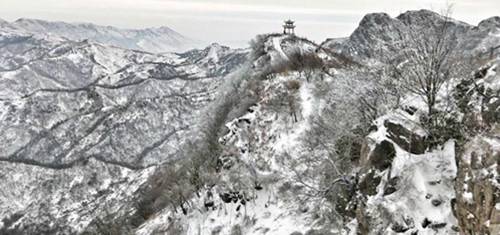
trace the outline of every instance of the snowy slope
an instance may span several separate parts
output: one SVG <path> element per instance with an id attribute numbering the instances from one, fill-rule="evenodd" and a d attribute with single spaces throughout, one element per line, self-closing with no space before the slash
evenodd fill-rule
<path id="1" fill-rule="evenodd" d="M 328 212 L 323 205 L 328 203 L 320 198 L 308 198 L 306 193 L 315 193 L 316 184 L 321 181 L 322 175 L 314 175 L 309 182 L 300 182 L 301 174 L 308 174 L 306 169 L 320 166 L 320 162 L 312 163 L 304 162 L 300 160 L 311 154 L 306 137 L 312 129 L 311 124 L 321 113 L 323 100 L 315 95 L 319 87 L 325 83 L 333 83 L 332 79 L 322 82 L 318 79 L 308 82 L 304 74 L 298 72 L 279 73 L 259 83 L 253 88 L 259 91 L 253 104 L 241 115 L 226 123 L 226 134 L 219 139 L 224 148 L 221 158 L 223 170 L 217 175 L 219 182 L 214 186 L 202 190 L 201 197 L 193 197 L 186 215 L 167 209 L 163 210 L 154 218 L 139 227 L 136 234 L 168 233 L 193 234 L 301 234 L 306 233 L 335 234 L 342 230 L 337 223 L 327 216 Z M 307 41 L 285 36 L 267 36 L 262 42 L 266 52 L 254 62 L 259 63 L 267 60 L 270 66 L 288 60 L 288 56 L 296 50 L 313 53 L 315 46 Z M 289 105 L 279 103 L 286 97 L 294 98 L 297 122 L 289 110 Z M 253 66 L 257 69 L 244 72 L 258 76 L 262 68 Z M 225 195 L 236 195 L 231 201 L 225 201 Z M 337 86 L 334 91 L 342 91 L 345 87 Z M 298 83 L 300 87 L 289 87 L 293 83 Z M 336 93 L 339 100 L 342 93 Z"/>

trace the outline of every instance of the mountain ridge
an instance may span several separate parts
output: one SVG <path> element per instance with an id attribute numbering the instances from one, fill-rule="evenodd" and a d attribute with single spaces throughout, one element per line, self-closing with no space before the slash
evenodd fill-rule
<path id="1" fill-rule="evenodd" d="M 431 29 L 436 31 L 446 23 L 446 30 L 451 31 L 450 34 L 454 43 L 460 43 L 459 47 L 472 48 L 479 50 L 486 50 L 492 47 L 496 46 L 496 39 L 488 36 L 488 34 L 500 32 L 499 17 L 491 17 L 482 21 L 476 26 L 444 16 L 429 10 L 411 10 L 403 13 L 395 17 L 392 17 L 386 13 L 371 13 L 364 16 L 358 26 L 348 38 L 341 43 L 338 43 L 331 40 L 325 46 L 351 57 L 373 62 L 376 63 L 382 62 L 387 59 L 387 51 L 394 53 L 398 52 L 405 46 L 400 43 L 406 38 L 412 38 L 419 37 L 422 31 Z"/>
<path id="2" fill-rule="evenodd" d="M 167 52 L 180 52 L 198 47 L 202 44 L 197 40 L 191 39 L 181 34 L 166 26 L 142 28 L 143 29 L 130 29 L 111 26 L 104 26 L 93 23 L 78 22 L 72 23 L 61 21 L 49 21 L 37 19 L 24 18 L 20 18 L 12 22 L 8 22 L 9 26 L 29 32 L 41 34 L 49 34 L 56 36 L 78 41 L 88 39 L 94 40 L 98 42 L 112 45 L 124 48 L 139 50 L 156 53 Z"/>

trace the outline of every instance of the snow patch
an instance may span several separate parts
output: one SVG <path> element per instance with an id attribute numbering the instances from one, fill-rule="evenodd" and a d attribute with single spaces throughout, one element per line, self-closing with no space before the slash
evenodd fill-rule
<path id="1" fill-rule="evenodd" d="M 430 228 L 423 228 L 421 224 L 426 219 L 438 223 L 446 223 L 446 231 L 451 232 L 451 226 L 458 224 L 453 215 L 451 207 L 451 200 L 455 197 L 454 192 L 454 179 L 456 178 L 457 170 L 455 163 L 455 142 L 450 140 L 437 150 L 425 154 L 419 155 L 412 154 L 405 151 L 396 145 L 396 156 L 393 160 L 392 167 L 381 175 L 387 179 L 399 177 L 400 179 L 397 185 L 397 191 L 389 195 L 384 195 L 384 184 L 388 181 L 384 179 L 377 189 L 378 193 L 370 198 L 367 203 L 367 207 L 375 211 L 379 208 L 384 208 L 389 211 L 395 222 L 403 218 L 410 218 L 413 222 L 418 230 L 423 231 L 431 232 Z M 387 228 L 388 232 L 392 228 Z"/>
<path id="2" fill-rule="evenodd" d="M 288 56 L 286 54 L 283 50 L 281 45 L 282 37 L 273 37 L 273 40 L 272 40 L 274 48 L 284 60 L 289 60 Z"/>

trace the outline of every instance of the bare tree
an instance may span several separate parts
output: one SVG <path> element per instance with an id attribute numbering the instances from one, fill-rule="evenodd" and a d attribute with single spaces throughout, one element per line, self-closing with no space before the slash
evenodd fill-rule
<path id="1" fill-rule="evenodd" d="M 289 57 L 289 61 L 286 62 L 290 70 L 297 71 L 304 74 L 304 76 L 309 83 L 312 77 L 315 72 L 321 70 L 324 66 L 324 61 L 319 57 L 317 53 L 304 51 L 300 49 L 295 49 L 290 53 Z"/>
<path id="2" fill-rule="evenodd" d="M 301 81 L 293 79 L 295 80 L 290 80 L 282 83 L 275 93 L 271 98 L 266 101 L 266 105 L 272 110 L 278 114 L 285 113 L 289 113 L 292 122 L 298 122 L 298 118 L 297 113 L 301 114 L 300 113 L 300 107 L 299 103 L 300 101 L 299 92 L 301 85 Z"/>
<path id="3" fill-rule="evenodd" d="M 437 102 L 438 94 L 444 83 L 450 79 L 453 75 L 454 63 L 457 59 L 453 58 L 456 45 L 454 38 L 454 33 L 450 27 L 452 23 L 449 18 L 450 10 L 447 10 L 441 23 L 433 23 L 420 27 L 415 27 L 408 23 L 409 32 L 407 35 L 400 32 L 402 48 L 399 58 L 395 59 L 391 65 L 397 77 L 401 82 L 401 86 L 406 90 L 421 97 L 427 106 L 429 117 L 432 118 L 435 106 Z"/>

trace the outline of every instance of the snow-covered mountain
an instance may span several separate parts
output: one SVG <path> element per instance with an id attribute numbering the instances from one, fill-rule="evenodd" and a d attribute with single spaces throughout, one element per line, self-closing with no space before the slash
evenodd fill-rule
<path id="1" fill-rule="evenodd" d="M 79 41 L 87 39 L 101 43 L 134 50 L 140 50 L 154 53 L 167 52 L 182 52 L 202 45 L 195 40 L 186 37 L 167 27 L 150 28 L 142 29 L 123 29 L 110 26 L 104 26 L 88 23 L 76 23 L 56 22 L 33 19 L 22 18 L 10 23 L 10 26 L 20 29 L 41 34 L 46 34 L 64 38 L 75 41 Z"/>
<path id="2" fill-rule="evenodd" d="M 17 28 L 1 27 L 0 33 L 0 187 L 7 190 L 0 191 L 0 234 L 355 234 L 497 234 L 500 230 L 500 180 L 499 175 L 500 65 L 500 40 L 498 18 L 491 18 L 473 26 L 424 10 L 407 12 L 395 18 L 382 13 L 367 15 L 349 38 L 328 40 L 318 45 L 304 38 L 278 34 L 257 36 L 247 51 L 213 44 L 204 49 L 184 52 L 156 54 L 125 49 L 89 40 L 74 41 L 55 35 L 44 35 Z M 438 94 L 435 109 L 439 122 L 429 126 L 428 110 L 422 97 L 401 88 L 397 78 L 402 75 L 388 72 L 407 63 L 402 52 L 418 49 L 420 37 L 413 37 L 441 27 L 445 22 L 448 26 L 447 45 L 454 45 L 468 63 L 456 63 L 457 73 L 445 82 Z"/>
<path id="3" fill-rule="evenodd" d="M 457 47 L 464 49 L 464 53 L 474 53 L 481 52 L 486 53 L 490 48 L 498 45 L 497 37 L 499 28 L 498 25 L 498 17 L 493 17 L 480 22 L 478 26 L 474 26 L 466 23 L 447 18 L 429 10 L 421 10 L 417 11 L 408 11 L 394 18 L 385 13 L 374 13 L 366 15 L 361 21 L 358 28 L 346 39 L 340 42 L 337 40 L 331 40 L 323 45 L 339 52 L 361 60 L 374 62 L 379 61 L 385 61 L 409 45 L 401 43 L 406 39 L 418 41 L 423 34 L 421 32 L 430 28 L 438 30 L 446 24 L 446 30 L 451 31 L 449 41 L 455 44 L 461 44 Z"/>
<path id="4" fill-rule="evenodd" d="M 500 78 L 496 72 L 500 51 L 489 52 L 490 48 L 500 44 L 500 39 L 495 33 L 499 28 L 474 27 L 427 11 L 406 12 L 394 20 L 385 14 L 368 14 L 350 38 L 329 41 L 319 46 L 307 40 L 284 35 L 266 35 L 258 37 L 253 44 L 252 64 L 246 73 L 261 80 L 244 88 L 252 91 L 253 101 L 246 112 L 226 124 L 226 134 L 219 139 L 223 149 L 220 158 L 221 169 L 214 184 L 209 184 L 178 211 L 166 209 L 138 228 L 137 234 L 171 233 L 176 234 L 443 234 L 497 234 L 500 227 L 500 194 L 498 128 L 499 101 L 494 98 L 499 91 Z M 392 91 L 383 84 L 380 71 L 403 48 L 394 48 L 413 28 L 437 26 L 450 19 L 451 44 L 469 45 L 459 49 L 465 55 L 472 55 L 481 62 L 470 62 L 477 66 L 461 77 L 447 81 L 448 92 L 443 95 L 439 109 L 448 113 L 446 126 L 457 133 L 440 132 L 440 136 L 431 137 L 425 123 L 426 110 L 422 99 L 405 93 L 397 106 L 389 97 Z M 485 127 L 482 132 L 475 127 L 467 127 L 469 122 Z M 323 66 L 313 66 L 315 58 L 322 58 Z M 477 92 L 488 90 L 489 98 L 481 97 Z M 430 138 L 443 138 L 438 144 L 430 144 Z M 370 114 L 373 121 L 363 125 Z M 471 154 L 477 157 L 471 164 Z"/>
<path id="5" fill-rule="evenodd" d="M 215 44 L 201 51 L 212 51 L 211 56 L 204 53 L 180 54 L 156 54 L 119 48 L 86 40 L 77 42 L 3 27 L 0 31 L 0 120 L 0 160 L 2 187 L 10 188 L 1 192 L 0 212 L 2 233 L 33 233 L 42 234 L 83 232 L 90 226 L 95 229 L 100 217 L 111 213 L 113 218 L 125 216 L 137 206 L 137 192 L 154 170 L 154 166 L 180 157 L 181 146 L 188 140 L 196 136 L 201 110 L 217 96 L 217 87 L 223 82 L 222 78 L 234 71 L 244 62 L 247 51 L 224 48 Z"/>

